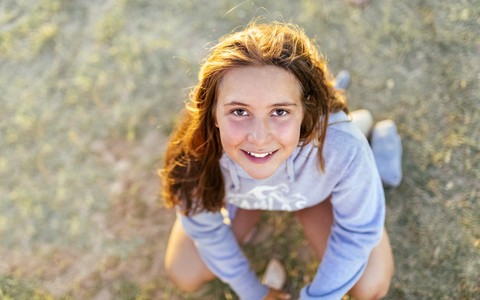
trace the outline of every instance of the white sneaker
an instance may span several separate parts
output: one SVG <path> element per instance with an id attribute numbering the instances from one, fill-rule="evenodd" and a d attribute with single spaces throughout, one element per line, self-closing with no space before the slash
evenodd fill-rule
<path id="1" fill-rule="evenodd" d="M 269 261 L 262 282 L 265 285 L 273 289 L 280 290 L 282 289 L 286 281 L 286 272 L 283 266 L 277 259 L 273 258 Z"/>
<path id="2" fill-rule="evenodd" d="M 384 120 L 375 124 L 375 125 L 372 131 L 371 140 L 371 146 L 379 173 L 383 183 L 386 185 L 393 187 L 397 187 L 400 183 L 402 179 L 402 168 L 401 164 L 402 152 L 402 146 L 400 137 L 398 134 L 395 123 L 391 120 Z"/>
<path id="3" fill-rule="evenodd" d="M 348 71 L 344 70 L 343 70 L 339 72 L 335 78 L 335 90 L 346 90 L 350 82 L 350 74 Z"/>
<path id="4" fill-rule="evenodd" d="M 360 109 L 362 110 L 357 110 L 350 113 L 352 120 L 353 124 L 354 124 L 361 130 L 364 135 L 368 138 L 374 122 L 371 114 L 368 110 L 364 109 Z"/>

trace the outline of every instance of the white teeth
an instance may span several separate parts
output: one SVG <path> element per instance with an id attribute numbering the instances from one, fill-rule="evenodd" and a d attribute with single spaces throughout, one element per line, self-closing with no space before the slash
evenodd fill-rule
<path id="1" fill-rule="evenodd" d="M 274 152 L 260 153 L 246 152 L 250 155 L 254 157 L 261 158 L 265 157 L 272 154 Z"/>

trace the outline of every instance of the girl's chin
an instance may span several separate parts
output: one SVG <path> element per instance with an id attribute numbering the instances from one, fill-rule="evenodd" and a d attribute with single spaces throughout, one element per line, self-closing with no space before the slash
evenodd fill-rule
<path id="1" fill-rule="evenodd" d="M 241 164 L 242 169 L 251 177 L 255 179 L 265 179 L 270 177 L 275 173 L 278 168 L 278 166 L 266 166 L 268 165 L 260 166 L 242 166 Z"/>
<path id="2" fill-rule="evenodd" d="M 266 174 L 262 174 L 252 173 L 254 174 L 247 172 L 247 174 L 251 177 L 255 179 L 266 179 L 273 175 L 274 171 L 273 173 Z"/>

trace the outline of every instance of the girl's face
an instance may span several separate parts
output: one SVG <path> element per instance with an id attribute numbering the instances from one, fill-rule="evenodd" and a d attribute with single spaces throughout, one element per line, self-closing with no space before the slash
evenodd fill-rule
<path id="1" fill-rule="evenodd" d="M 258 179 L 263 179 L 272 175 L 277 169 L 294 151 L 299 143 L 300 129 L 303 118 L 303 110 L 301 100 L 301 89 L 298 80 L 289 72 L 279 67 L 273 66 L 248 66 L 234 68 L 226 72 L 220 82 L 216 106 L 216 125 L 219 129 L 222 146 L 226 153 L 252 177 Z"/>

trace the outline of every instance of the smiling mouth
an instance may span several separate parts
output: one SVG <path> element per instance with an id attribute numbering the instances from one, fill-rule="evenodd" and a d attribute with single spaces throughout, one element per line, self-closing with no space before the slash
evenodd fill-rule
<path id="1" fill-rule="evenodd" d="M 245 152 L 251 156 L 258 158 L 262 158 L 267 157 L 267 156 L 272 154 L 274 152 L 258 153 L 257 153 L 245 151 Z"/>

